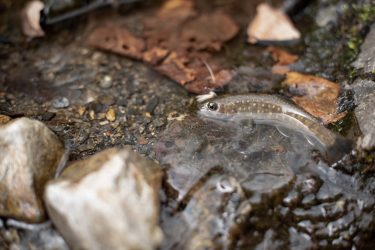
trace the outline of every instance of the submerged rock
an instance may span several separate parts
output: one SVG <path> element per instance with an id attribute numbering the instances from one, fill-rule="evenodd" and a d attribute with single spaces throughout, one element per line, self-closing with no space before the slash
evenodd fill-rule
<path id="1" fill-rule="evenodd" d="M 372 194 L 362 189 L 360 176 L 349 176 L 330 167 L 319 157 L 303 135 L 291 130 L 285 130 L 269 125 L 254 124 L 246 120 L 239 122 L 206 120 L 193 116 L 185 116 L 185 118 L 173 121 L 161 136 L 155 147 L 156 156 L 166 171 L 165 188 L 168 199 L 163 207 L 162 225 L 166 235 L 166 240 L 163 245 L 165 249 L 218 249 L 222 248 L 247 249 L 341 249 L 360 248 L 367 244 L 374 230 L 375 222 L 375 201 Z M 229 185 L 219 185 L 221 178 L 228 180 Z M 241 214 L 243 221 L 231 220 Z M 242 209 L 246 206 L 252 211 Z M 220 190 L 232 190 L 226 193 Z M 268 247 L 275 243 L 275 248 Z"/>
<path id="2" fill-rule="evenodd" d="M 162 233 L 158 225 L 159 215 L 159 190 L 161 182 L 162 173 L 158 165 L 140 156 L 129 149 L 120 150 L 116 149 L 111 149 L 102 152 L 88 159 L 74 163 L 63 172 L 60 178 L 49 183 L 46 189 L 45 198 L 47 208 L 52 221 L 73 249 L 154 249 L 161 243 Z"/>
<path id="3" fill-rule="evenodd" d="M 58 140 L 57 136 L 42 123 L 38 121 L 25 118 L 20 118 L 7 123 L 7 124 L 0 126 L 0 150 L 1 154 L 0 161 L 0 190 L 1 194 L 0 201 L 0 215 L 30 222 L 42 222 L 45 218 L 45 212 L 42 201 L 42 197 L 46 182 L 54 177 L 55 172 L 64 153 L 64 148 L 62 143 Z"/>
<path id="4" fill-rule="evenodd" d="M 355 109 L 355 115 L 357 119 L 360 129 L 363 135 L 359 141 L 359 146 L 364 149 L 370 150 L 375 147 L 375 111 L 373 108 L 375 105 L 375 82 L 368 80 L 364 80 L 358 79 L 350 86 L 354 93 L 355 102 L 357 106 Z"/>
<path id="5" fill-rule="evenodd" d="M 69 250 L 68 246 L 62 237 L 62 236 L 57 233 L 55 229 L 52 228 L 51 223 L 37 224 L 23 224 L 16 221 L 12 223 L 7 223 L 7 228 L 2 228 L 0 231 L 0 249 L 5 249 L 32 250 L 36 249 L 51 250 Z M 8 242 L 8 239 L 11 234 L 14 239 L 10 242 Z M 1 243 L 1 241 L 4 241 L 4 247 Z"/>
<path id="6" fill-rule="evenodd" d="M 163 225 L 167 239 L 163 248 L 170 249 L 232 249 L 242 229 L 251 212 L 251 207 L 240 185 L 235 178 L 228 176 L 222 176 L 213 174 L 201 187 L 197 187 L 195 193 L 188 197 L 176 206 L 178 207 L 164 214 Z"/>
<path id="7" fill-rule="evenodd" d="M 361 46 L 361 51 L 358 57 L 354 63 L 353 64 L 354 67 L 358 69 L 363 69 L 365 73 L 375 73 L 375 24 L 373 24 L 370 31 L 367 35 L 364 42 Z"/>

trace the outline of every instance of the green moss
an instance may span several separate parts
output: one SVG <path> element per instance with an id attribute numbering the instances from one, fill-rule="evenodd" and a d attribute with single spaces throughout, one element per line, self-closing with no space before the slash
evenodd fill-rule
<path id="1" fill-rule="evenodd" d="M 358 12 L 359 13 L 359 17 L 360 21 L 365 22 L 372 22 L 375 18 L 375 5 L 371 4 L 364 4 L 366 5 L 359 6 L 355 6 L 355 8 Z"/>

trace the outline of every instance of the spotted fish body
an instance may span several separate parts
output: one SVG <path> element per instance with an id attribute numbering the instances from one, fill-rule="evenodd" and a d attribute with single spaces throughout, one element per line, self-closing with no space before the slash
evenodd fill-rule
<path id="1" fill-rule="evenodd" d="M 342 137 L 326 128 L 319 120 L 314 117 L 284 98 L 276 95 L 258 94 L 248 94 L 244 95 L 231 95 L 216 97 L 212 98 L 200 103 L 198 112 L 200 116 L 223 120 L 240 120 L 250 119 L 256 124 L 269 124 L 278 127 L 283 127 L 297 131 L 301 133 L 321 151 L 323 151 L 327 157 L 331 161 L 337 161 L 350 150 L 350 143 Z"/>

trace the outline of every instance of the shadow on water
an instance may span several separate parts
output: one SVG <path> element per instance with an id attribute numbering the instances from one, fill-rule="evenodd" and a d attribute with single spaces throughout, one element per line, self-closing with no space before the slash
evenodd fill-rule
<path id="1" fill-rule="evenodd" d="M 260 125 L 238 124 L 208 120 L 193 115 L 171 123 L 154 148 L 158 159 L 165 168 L 167 175 L 165 186 L 168 198 L 163 205 L 162 225 L 167 237 L 164 244 L 165 249 L 184 247 L 191 249 L 235 248 L 277 249 L 346 248 L 353 246 L 361 247 L 373 228 L 373 217 L 374 197 L 360 189 L 355 178 L 337 171 L 326 164 L 303 135 L 289 131 L 287 136 L 271 125 Z"/>

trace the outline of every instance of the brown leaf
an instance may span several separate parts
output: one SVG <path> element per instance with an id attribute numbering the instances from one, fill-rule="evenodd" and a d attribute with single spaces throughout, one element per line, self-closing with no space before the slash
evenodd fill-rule
<path id="1" fill-rule="evenodd" d="M 156 47 L 172 49 L 179 48 L 181 45 L 179 37 L 183 24 L 188 20 L 186 19 L 191 18 L 196 15 L 192 1 L 180 0 L 171 0 L 166 2 L 157 13 L 156 15 L 148 17 L 144 20 L 144 36 L 147 40 L 148 48 Z"/>
<path id="2" fill-rule="evenodd" d="M 130 57 L 136 59 L 142 59 L 145 48 L 145 44 L 144 40 L 136 37 L 125 28 L 117 26 L 114 24 L 96 28 L 89 36 L 87 42 L 89 46 L 95 47 L 101 49 L 106 50 L 122 55 Z"/>
<path id="3" fill-rule="evenodd" d="M 285 79 L 282 83 L 283 86 L 288 88 L 289 92 L 294 95 L 293 100 L 297 105 L 301 107 L 314 116 L 320 118 L 326 124 L 338 121 L 346 115 L 346 112 L 341 113 L 337 113 L 337 101 L 340 91 L 339 85 L 320 77 L 302 74 L 295 72 L 288 72 Z"/>
<path id="4" fill-rule="evenodd" d="M 202 50 L 207 49 L 213 51 L 219 51 L 223 43 L 231 39 L 238 33 L 239 29 L 235 22 L 228 16 L 221 12 L 217 12 L 205 15 L 201 15 L 197 18 L 187 23 L 182 31 L 181 38 L 183 42 L 188 49 Z"/>
<path id="5" fill-rule="evenodd" d="M 296 55 L 291 54 L 284 50 L 279 48 L 271 46 L 267 48 L 267 51 L 272 54 L 273 59 L 276 63 L 272 68 L 272 73 L 275 74 L 285 74 L 290 71 L 289 65 L 293 63 L 297 60 L 298 60 L 298 56 Z"/>
<path id="6" fill-rule="evenodd" d="M 147 50 L 143 55 L 143 60 L 153 65 L 159 64 L 160 62 L 168 56 L 169 52 L 168 50 L 157 47 L 154 47 L 154 48 Z"/>
<path id="7" fill-rule="evenodd" d="M 157 67 L 157 70 L 163 74 L 183 85 L 196 79 L 196 73 L 194 69 L 188 67 L 188 62 L 189 64 L 190 59 L 186 57 L 177 55 L 177 53 L 176 52 L 172 52 L 161 64 L 161 65 Z"/>
<path id="8" fill-rule="evenodd" d="M 221 87 L 230 81 L 232 77 L 231 71 L 225 69 L 218 63 L 213 60 L 210 51 L 219 51 L 223 43 L 234 37 L 238 32 L 239 28 L 230 17 L 221 12 L 214 12 L 210 14 L 203 13 L 198 15 L 195 11 L 192 1 L 184 0 L 171 0 L 166 2 L 155 14 L 148 17 L 144 20 L 144 30 L 142 35 L 143 39 L 137 37 L 132 34 L 125 28 L 114 25 L 97 28 L 88 39 L 88 43 L 92 46 L 133 58 L 142 60 L 152 65 L 157 71 L 184 86 L 188 91 L 201 94 L 208 92 L 216 88 Z"/>
<path id="9" fill-rule="evenodd" d="M 225 86 L 229 81 L 233 78 L 234 74 L 233 72 L 229 70 L 224 69 L 219 71 L 215 74 L 215 81 L 213 81 L 213 80 L 209 75 L 207 76 L 200 75 L 198 78 L 203 78 L 186 85 L 185 88 L 190 92 L 198 94 L 208 93 L 213 90 L 217 88 Z"/>
<path id="10" fill-rule="evenodd" d="M 262 41 L 286 41 L 295 40 L 300 38 L 300 32 L 296 29 L 291 21 L 287 15 L 283 12 L 270 6 L 268 3 L 263 3 L 257 6 L 257 14 L 253 21 L 249 24 L 247 32 L 248 36 L 248 42 L 253 44 Z"/>

